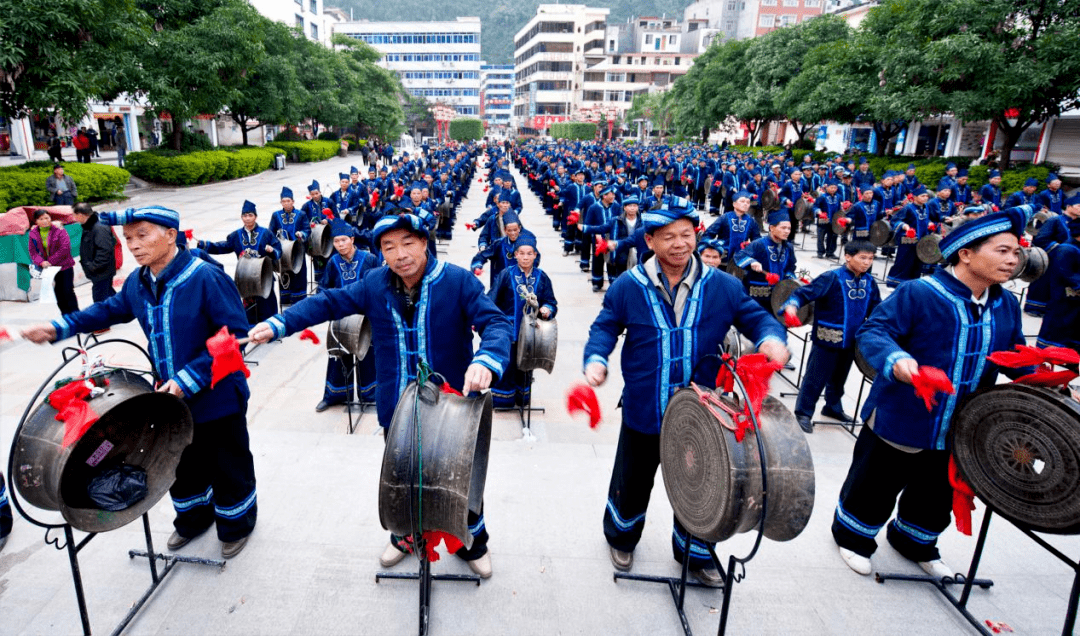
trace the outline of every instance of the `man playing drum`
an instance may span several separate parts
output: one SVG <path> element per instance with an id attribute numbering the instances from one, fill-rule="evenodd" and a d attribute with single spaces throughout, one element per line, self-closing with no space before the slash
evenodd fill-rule
<path id="1" fill-rule="evenodd" d="M 193 442 L 183 451 L 170 492 L 177 515 L 167 548 L 175 551 L 216 524 L 224 558 L 231 558 L 243 549 L 256 523 L 257 504 L 253 460 L 250 452 L 246 418 L 249 392 L 244 374 L 237 370 L 211 386 L 211 358 L 205 342 L 223 326 L 236 335 L 244 333 L 249 327 L 237 288 L 222 270 L 176 246 L 180 214 L 167 208 L 150 207 L 100 214 L 107 225 L 122 225 L 126 243 L 140 267 L 128 276 L 119 294 L 84 310 L 22 331 L 23 337 L 37 343 L 54 342 L 137 319 L 150 343 L 149 350 L 157 376 L 163 381 L 158 390 L 185 399 L 194 420 Z"/>
<path id="2" fill-rule="evenodd" d="M 633 552 L 641 536 L 659 457 L 660 427 L 668 401 L 675 392 L 693 382 L 704 387 L 714 387 L 718 364 L 697 364 L 719 350 L 732 324 L 748 337 L 772 360 L 785 364 L 789 357 L 784 328 L 745 293 L 737 279 L 703 264 L 695 251 L 697 214 L 686 201 L 675 198 L 657 209 L 643 213 L 646 242 L 652 251 L 643 262 L 616 279 L 603 300 L 603 308 L 593 324 L 584 351 L 584 375 L 589 384 L 599 387 L 608 377 L 608 360 L 622 333 L 626 335 L 620 362 L 624 385 L 622 395 L 622 424 L 603 522 L 614 568 L 625 571 L 632 567 Z M 695 539 L 690 544 L 690 570 L 699 581 L 714 588 L 722 585 L 722 578 L 712 563 L 705 544 Z M 673 555 L 680 563 L 686 551 L 688 534 L 676 518 L 672 536 Z"/>
<path id="3" fill-rule="evenodd" d="M 877 307 L 857 335 L 857 346 L 877 375 L 861 415 L 865 422 L 854 448 L 853 459 L 835 511 L 832 532 L 844 562 L 856 572 L 867 576 L 872 571 L 870 557 L 877 548 L 875 537 L 897 511 L 887 530 L 888 541 L 898 552 L 935 577 L 953 576 L 954 571 L 943 562 L 935 543 L 950 521 L 953 492 L 949 479 L 949 429 L 958 405 L 975 390 L 996 384 L 999 368 L 985 359 L 993 352 L 1010 350 L 1024 342 L 1018 300 L 1000 285 L 1009 280 L 1018 262 L 1019 240 L 1032 212 L 1030 205 L 994 213 L 963 223 L 941 240 L 940 249 L 947 266 L 938 266 L 931 276 L 905 283 Z M 930 367 L 944 371 L 956 392 L 952 394 L 938 393 L 936 402 L 925 402 L 914 391 Z M 1009 375 L 1028 373 L 1030 369 L 1008 370 Z"/>
<path id="4" fill-rule="evenodd" d="M 372 236 L 388 266 L 369 271 L 360 281 L 307 298 L 291 308 L 250 329 L 252 342 L 262 343 L 303 330 L 311 326 L 357 314 L 365 315 L 372 325 L 372 342 L 376 356 L 376 401 L 379 424 L 389 428 L 400 396 L 417 376 L 421 362 L 443 376 L 451 387 L 467 393 L 487 389 L 507 368 L 513 336 L 511 322 L 486 295 L 482 285 L 469 270 L 436 260 L 427 250 L 428 227 L 420 217 L 410 214 L 384 216 L 375 226 Z M 474 538 L 473 547 L 456 552 L 476 574 L 486 579 L 492 573 L 487 546 L 488 536 L 482 513 L 469 512 L 468 522 Z M 389 568 L 405 558 L 403 538 L 393 536 L 379 562 Z M 472 328 L 481 335 L 480 350 L 474 353 L 472 347 Z"/>

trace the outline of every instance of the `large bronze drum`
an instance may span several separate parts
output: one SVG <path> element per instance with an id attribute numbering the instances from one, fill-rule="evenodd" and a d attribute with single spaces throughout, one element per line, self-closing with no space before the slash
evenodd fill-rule
<path id="1" fill-rule="evenodd" d="M 261 257 L 241 257 L 238 261 L 235 276 L 236 284 L 241 297 L 245 299 L 258 297 L 267 299 L 273 290 L 273 263 L 271 258 Z"/>
<path id="2" fill-rule="evenodd" d="M 328 258 L 332 255 L 334 250 L 333 243 L 333 235 L 329 224 L 317 224 L 312 228 L 308 239 L 307 246 L 310 254 L 315 257 Z"/>
<path id="3" fill-rule="evenodd" d="M 878 247 L 882 247 L 887 245 L 893 241 L 893 233 L 892 228 L 887 220 L 882 219 L 874 222 L 870 227 L 869 239 L 872 244 Z"/>
<path id="4" fill-rule="evenodd" d="M 725 337 L 723 344 L 723 352 L 730 355 L 736 359 L 746 354 L 753 353 L 755 349 L 753 343 L 739 332 L 735 327 L 731 327 Z"/>
<path id="5" fill-rule="evenodd" d="M 1006 384 L 983 389 L 973 394 L 957 408 L 950 433 L 953 451 L 960 473 L 978 496 L 998 513 L 1021 527 L 1040 532 L 1059 534 L 1075 534 L 1080 532 L 1080 404 L 1064 393 L 1046 388 L 1015 384 Z"/>
<path id="6" fill-rule="evenodd" d="M 1019 279 L 1029 283 L 1034 281 L 1043 275 L 1048 268 L 1048 254 L 1044 249 L 1037 247 L 1021 247 L 1019 254 L 1019 261 L 1011 277 L 1013 279 Z"/>
<path id="7" fill-rule="evenodd" d="M 416 531 L 443 531 L 457 538 L 469 549 L 474 538 L 469 530 L 468 512 L 480 513 L 485 484 L 490 444 L 492 409 L 490 392 L 474 398 L 442 393 L 436 383 L 428 381 L 421 387 L 415 382 L 410 383 L 402 394 L 387 433 L 379 489 L 379 514 L 382 527 L 398 535 L 407 535 Z"/>
<path id="8" fill-rule="evenodd" d="M 735 261 L 733 256 L 726 267 L 726 271 L 733 276 L 739 280 L 743 280 L 746 274 L 745 270 L 737 265 Z"/>
<path id="9" fill-rule="evenodd" d="M 104 375 L 108 382 L 104 393 L 88 400 L 88 404 L 100 418 L 76 441 L 64 447 L 65 423 L 56 420 L 57 411 L 44 400 L 25 420 L 12 446 L 12 486 L 26 502 L 40 509 L 58 511 L 73 528 L 87 532 L 103 532 L 116 529 L 136 519 L 149 510 L 167 493 L 175 479 L 175 470 L 184 449 L 192 442 L 193 420 L 185 402 L 169 393 L 156 392 L 144 377 L 131 371 L 117 370 Z M 124 510 L 112 512 L 100 509 L 89 498 L 87 488 L 90 480 L 102 471 L 123 464 L 139 467 L 146 472 L 147 495 Z"/>
<path id="10" fill-rule="evenodd" d="M 803 282 L 795 279 L 785 278 L 774 285 L 770 298 L 770 302 L 774 315 L 779 314 L 783 305 L 790 297 L 793 292 L 801 287 L 806 286 Z M 810 324 L 813 320 L 813 303 L 803 305 L 797 310 L 796 314 L 798 318 L 803 325 Z"/>
<path id="11" fill-rule="evenodd" d="M 519 369 L 523 371 L 542 369 L 550 374 L 554 366 L 557 350 L 558 329 L 556 319 L 546 320 L 540 319 L 535 311 L 527 311 L 523 317 L 518 337 L 516 351 L 516 362 Z"/>
<path id="12" fill-rule="evenodd" d="M 940 234 L 932 233 L 920 238 L 915 246 L 917 255 L 921 262 L 932 265 L 942 263 L 943 260 L 939 244 L 942 238 Z"/>
<path id="13" fill-rule="evenodd" d="M 872 366 L 856 345 L 854 359 L 855 363 L 860 372 L 868 379 L 872 381 L 876 378 L 877 373 L 876 369 Z"/>
<path id="14" fill-rule="evenodd" d="M 799 535 L 808 523 L 813 507 L 815 492 L 814 468 L 809 446 L 792 413 L 778 400 L 770 396 L 765 399 L 761 410 L 759 434 L 765 451 L 765 461 L 762 465 L 755 433 L 749 431 L 741 442 L 709 412 L 693 389 L 681 389 L 671 399 L 665 412 L 660 436 L 660 454 L 665 486 L 676 516 L 691 534 L 703 540 L 719 542 L 758 526 L 764 494 L 761 474 L 764 469 L 768 485 L 768 499 L 763 531 L 766 537 L 776 541 L 787 541 Z M 742 403 L 720 397 L 735 411 L 742 411 Z M 715 407 L 729 426 L 733 424 L 730 416 Z"/>
<path id="15" fill-rule="evenodd" d="M 299 272 L 304 262 L 304 246 L 303 242 L 281 238 L 280 242 L 282 249 L 282 255 L 280 259 L 273 262 L 273 267 L 275 272 L 280 273 L 295 274 Z"/>
<path id="16" fill-rule="evenodd" d="M 327 349 L 330 356 L 337 357 L 353 356 L 361 360 L 365 358 L 369 350 L 372 339 L 372 331 L 370 323 L 363 315 L 355 314 L 329 323 L 327 334 Z"/>
<path id="17" fill-rule="evenodd" d="M 796 219 L 802 221 L 808 218 L 812 212 L 811 205 L 805 198 L 799 197 L 794 204 L 792 210 Z"/>
<path id="18" fill-rule="evenodd" d="M 780 204 L 776 191 L 769 187 L 766 187 L 760 196 L 760 207 L 765 213 L 778 209 Z"/>

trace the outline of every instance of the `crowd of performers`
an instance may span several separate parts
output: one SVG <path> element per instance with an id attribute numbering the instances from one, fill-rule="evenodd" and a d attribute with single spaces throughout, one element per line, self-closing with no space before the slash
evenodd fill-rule
<path id="1" fill-rule="evenodd" d="M 857 348 L 877 374 L 861 416 L 863 425 L 834 515 L 833 534 L 844 562 L 867 575 L 878 532 L 888 524 L 887 538 L 896 550 L 936 576 L 952 575 L 935 547 L 951 516 L 947 434 L 957 404 L 976 389 L 995 383 L 1000 370 L 985 357 L 1024 342 L 1019 301 L 1004 285 L 1014 274 L 1026 228 L 1037 211 L 1055 212 L 1033 239 L 1051 254 L 1043 301 L 1039 346 L 1080 347 L 1080 195 L 1065 196 L 1057 177 L 1004 197 L 997 172 L 977 194 L 953 166 L 932 192 L 908 172 L 875 176 L 865 166 L 846 166 L 837 158 L 795 166 L 791 157 L 736 154 L 716 147 L 510 142 L 502 145 L 449 145 L 381 167 L 340 175 L 340 189 L 325 197 L 315 182 L 300 209 L 287 187 L 267 229 L 259 226 L 254 204 L 241 207 L 242 227 L 221 242 L 187 241 L 177 212 L 155 206 L 102 214 L 103 222 L 120 226 L 139 265 L 116 297 L 22 332 L 34 342 L 54 341 L 136 319 L 146 333 L 162 388 L 188 401 L 195 419 L 195 440 L 184 454 L 172 494 L 177 516 L 169 547 L 174 551 L 215 524 L 226 557 L 239 552 L 255 524 L 257 494 L 246 429 L 247 382 L 239 372 L 211 387 L 206 339 L 221 326 L 260 344 L 359 313 L 372 324 L 372 351 L 358 367 L 361 399 L 374 399 L 380 426 L 388 427 L 405 387 L 427 369 L 438 372 L 451 388 L 466 393 L 490 389 L 497 406 L 528 403 L 528 381 L 515 366 L 514 346 L 526 311 L 550 320 L 559 308 L 550 279 L 541 269 L 537 237 L 546 221 L 536 213 L 526 219 L 514 171 L 524 176 L 560 239 L 564 257 L 576 259 L 594 291 L 607 290 L 584 347 L 583 371 L 587 383 L 599 386 L 609 378 L 608 361 L 621 336 L 621 430 L 602 523 L 614 567 L 629 571 L 642 532 L 659 457 L 659 431 L 669 398 L 681 387 L 714 387 L 718 365 L 709 363 L 733 327 L 773 362 L 788 363 L 787 333 L 802 305 L 814 303 L 813 345 L 796 407 L 798 423 L 809 434 L 819 395 L 825 390 L 823 415 L 849 422 L 839 400 Z M 245 300 L 210 254 L 280 259 L 283 240 L 304 240 L 321 224 L 333 234 L 334 255 L 312 260 L 314 286 L 300 273 L 282 286 L 281 303 Z M 831 257 L 841 242 L 842 263 L 796 290 L 776 314 L 769 300 L 779 280 L 801 278 L 791 234 L 817 228 L 817 256 Z M 438 259 L 434 243 L 452 238 L 458 204 L 484 182 L 484 213 L 463 225 L 476 236 L 477 252 L 467 269 Z M 689 552 L 690 572 L 706 586 L 723 585 L 706 546 L 673 520 L 672 553 L 679 562 Z M 869 272 L 878 249 L 867 240 L 871 225 L 887 220 L 895 254 L 886 296 Z M 922 365 L 946 370 L 956 391 L 928 410 L 910 386 Z M 492 575 L 483 510 L 468 517 L 473 545 L 455 552 L 481 577 Z M 320 410 L 352 398 L 352 368 L 331 362 Z M 943 264 L 925 268 L 910 252 L 925 233 L 940 233 Z M 410 538 L 392 535 L 379 563 L 390 568 L 405 558 Z M 770 189 L 780 205 L 755 216 Z M 796 219 L 795 205 L 804 198 L 812 213 Z M 851 233 L 830 232 L 838 218 Z M 704 213 L 720 217 L 706 227 Z"/>

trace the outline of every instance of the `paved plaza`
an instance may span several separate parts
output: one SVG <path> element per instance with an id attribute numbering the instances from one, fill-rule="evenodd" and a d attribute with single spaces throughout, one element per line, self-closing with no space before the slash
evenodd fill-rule
<path id="1" fill-rule="evenodd" d="M 378 521 L 378 481 L 384 444 L 371 408 L 351 436 L 343 407 L 314 413 L 323 391 L 327 349 L 292 338 L 251 350 L 249 427 L 258 483 L 259 520 L 247 548 L 223 569 L 183 564 L 168 578 L 125 634 L 410 634 L 417 628 L 417 586 L 414 581 L 374 581 L 387 535 Z M 559 354 L 553 374 L 537 371 L 533 405 L 547 409 L 532 416 L 532 435 L 525 439 L 516 413 L 496 413 L 484 508 L 495 575 L 480 585 L 436 581 L 432 605 L 432 632 L 435 636 L 524 634 L 671 635 L 683 633 L 666 586 L 614 579 L 601 523 L 619 428 L 618 398 L 622 384 L 617 371 L 598 392 L 605 419 L 597 431 L 565 412 L 565 389 L 581 377 L 582 348 L 603 296 L 593 293 L 575 258 L 566 258 L 536 198 L 525 188 L 523 223 L 538 236 L 543 268 L 551 277 L 559 304 Z M 964 634 L 973 630 L 931 585 L 897 582 L 880 583 L 852 572 L 840 559 L 829 529 L 840 486 L 850 462 L 854 438 L 841 427 L 819 427 L 809 438 L 816 471 L 816 505 L 807 529 L 787 544 L 765 540 L 733 591 L 729 629 L 731 634 Z M 970 609 L 981 620 L 1005 621 L 1019 634 L 1059 634 L 1073 573 L 1007 523 L 993 520 L 980 575 L 994 580 L 992 589 L 973 591 Z M 0 557 L 0 634 L 78 634 L 81 630 L 67 556 L 43 542 L 44 532 L 16 515 L 14 531 Z M 197 238 L 220 240 L 240 225 L 239 212 L 245 198 L 257 203 L 261 225 L 267 225 L 283 184 L 300 193 L 315 178 L 332 193 L 338 172 L 365 165 L 355 156 L 313 164 L 297 164 L 237 181 L 189 188 L 138 189 L 123 206 L 158 204 L 180 210 L 182 228 L 194 228 Z M 139 522 L 96 537 L 79 555 L 94 632 L 108 633 L 150 582 L 145 560 L 129 559 L 126 551 L 145 547 Z M 18 342 L 0 346 L 0 463 L 6 471 L 9 446 L 23 410 L 40 383 L 61 360 L 61 348 Z M 679 573 L 670 548 L 672 514 L 659 472 L 643 538 L 635 554 L 634 572 L 670 576 Z M 459 212 L 454 241 L 440 247 L 440 258 L 465 267 L 475 251 L 476 236 L 463 225 L 480 215 L 485 195 L 476 181 Z M 722 593 L 693 589 L 686 594 L 686 613 L 695 634 L 716 633 Z M 0 305 L 0 325 L 20 327 L 54 317 L 55 308 L 3 301 Z M 950 528 L 939 541 L 945 561 L 965 572 L 976 540 Z M 163 551 L 172 527 L 173 509 L 167 496 L 149 513 L 156 550 Z M 917 566 L 896 554 L 881 536 L 873 565 L 876 571 L 921 573 Z M 219 558 L 221 545 L 211 531 L 188 544 L 180 553 Z M 747 533 L 717 547 L 720 558 L 747 553 L 754 537 Z M 801 249 L 799 268 L 816 275 L 832 265 Z M 466 564 L 449 555 L 432 565 L 435 573 L 468 573 Z M 108 336 L 146 342 L 134 323 L 114 328 Z M 862 375 L 852 370 L 844 410 L 853 411 Z M 1080 557 L 1080 538 L 1050 539 L 1070 556 Z M 90 305 L 89 284 L 76 289 L 82 307 Z M 772 394 L 794 392 L 790 384 L 776 378 Z M 1035 334 L 1038 321 L 1025 315 L 1025 334 Z M 791 339 L 794 363 L 800 361 L 802 342 Z M 394 568 L 403 572 L 417 565 L 411 558 Z M 231 274 L 235 258 L 219 257 Z M 885 262 L 879 258 L 872 272 L 881 275 Z M 125 260 L 124 275 L 133 269 L 130 253 Z M 973 524 L 981 523 L 983 507 L 980 503 Z M 790 408 L 795 397 L 781 396 Z"/>

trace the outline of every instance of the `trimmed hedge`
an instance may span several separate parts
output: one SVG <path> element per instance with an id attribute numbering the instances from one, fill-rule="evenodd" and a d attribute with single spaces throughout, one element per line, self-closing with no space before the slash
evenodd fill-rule
<path id="1" fill-rule="evenodd" d="M 0 168 L 0 212 L 23 205 L 51 205 L 52 201 L 45 189 L 45 180 L 52 174 L 53 166 L 52 162 L 42 161 Z M 78 200 L 91 202 L 118 198 L 122 196 L 131 175 L 128 170 L 104 164 L 64 163 L 65 173 L 75 181 L 79 194 Z"/>
<path id="2" fill-rule="evenodd" d="M 340 149 L 339 141 L 312 140 L 310 141 L 273 141 L 266 144 L 266 146 L 282 150 L 292 163 L 324 161 L 336 156 Z"/>
<path id="3" fill-rule="evenodd" d="M 593 140 L 596 136 L 597 124 L 588 122 L 561 122 L 551 124 L 548 130 L 548 134 L 554 139 L 586 140 Z"/>
<path id="4" fill-rule="evenodd" d="M 478 119 L 455 119 L 450 122 L 449 129 L 449 135 L 451 139 L 458 141 L 473 141 L 482 139 L 484 135 L 484 125 L 482 121 Z"/>
<path id="5" fill-rule="evenodd" d="M 275 155 L 284 153 L 273 148 L 239 147 L 187 153 L 179 153 L 167 150 L 155 150 L 129 153 L 125 161 L 133 174 L 148 181 L 175 185 L 188 185 L 208 183 L 213 181 L 230 180 L 262 172 L 272 167 Z"/>

